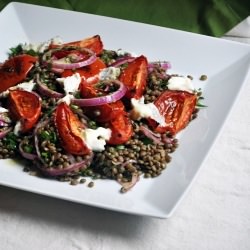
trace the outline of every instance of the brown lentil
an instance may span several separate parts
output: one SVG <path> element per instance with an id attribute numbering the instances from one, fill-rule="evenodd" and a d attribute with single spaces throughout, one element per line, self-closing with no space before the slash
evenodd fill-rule
<path id="1" fill-rule="evenodd" d="M 207 75 L 201 75 L 199 79 L 202 81 L 208 80 L 206 79 L 208 78 Z"/>
<path id="2" fill-rule="evenodd" d="M 90 188 L 94 187 L 94 182 L 92 181 L 88 183 L 88 187 L 90 187 Z"/>

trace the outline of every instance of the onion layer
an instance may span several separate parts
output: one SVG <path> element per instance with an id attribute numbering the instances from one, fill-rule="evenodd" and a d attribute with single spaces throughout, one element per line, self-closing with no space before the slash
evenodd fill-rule
<path id="1" fill-rule="evenodd" d="M 75 69 L 79 68 L 92 64 L 97 59 L 96 55 L 92 50 L 85 48 L 78 48 L 77 50 L 81 52 L 87 52 L 90 56 L 86 59 L 82 59 L 82 57 L 79 57 L 77 60 L 77 57 L 73 59 L 80 61 L 74 62 L 66 62 L 64 59 L 65 57 L 58 59 L 54 59 L 51 57 L 49 58 L 49 62 L 47 58 L 48 54 L 50 57 L 52 53 L 58 51 L 67 49 L 68 48 L 62 47 L 60 48 L 52 49 L 44 55 L 43 59 L 45 62 L 46 63 L 50 63 L 52 67 L 54 70 L 59 69 Z"/>
<path id="2" fill-rule="evenodd" d="M 38 92 L 43 96 L 45 96 L 55 98 L 61 98 L 65 95 L 64 94 L 57 92 L 48 88 L 45 84 L 41 82 L 39 75 L 37 75 L 36 78 L 38 88 Z"/>
<path id="3" fill-rule="evenodd" d="M 122 57 L 116 60 L 114 63 L 110 64 L 110 66 L 115 67 L 117 67 L 123 64 L 131 62 L 135 60 L 135 57 L 129 56 L 125 56 L 123 57 Z"/>
<path id="4" fill-rule="evenodd" d="M 140 126 L 140 128 L 139 128 L 142 133 L 148 138 L 152 140 L 155 144 L 162 144 L 161 135 L 156 133 L 155 133 L 146 127 L 144 126 Z"/>
<path id="5" fill-rule="evenodd" d="M 19 151 L 22 156 L 26 159 L 31 160 L 35 160 L 37 157 L 37 155 L 35 154 L 28 153 L 24 151 L 23 147 L 24 143 L 24 141 L 22 141 L 19 145 Z"/>
<path id="6" fill-rule="evenodd" d="M 60 169 L 49 167 L 47 163 L 43 160 L 39 147 L 38 130 L 44 127 L 49 123 L 49 119 L 39 122 L 34 131 L 35 148 L 36 148 L 37 155 L 37 159 L 35 162 L 36 166 L 45 174 L 51 176 L 58 176 L 68 174 L 81 168 L 88 167 L 92 161 L 93 157 L 93 152 L 90 152 L 90 154 L 86 156 L 84 157 L 86 158 L 79 162 L 76 162 L 75 157 L 69 153 L 68 158 L 71 164 L 70 165 L 64 168 Z"/>
<path id="7" fill-rule="evenodd" d="M 109 103 L 112 103 L 117 101 L 121 99 L 125 94 L 127 90 L 126 86 L 121 82 L 117 80 L 112 80 L 112 83 L 117 83 L 115 84 L 119 85 L 119 89 L 116 91 L 108 95 L 104 96 L 91 98 L 83 99 L 72 99 L 71 102 L 72 104 L 77 105 L 82 107 L 87 106 L 97 106 Z"/>
<path id="8" fill-rule="evenodd" d="M 68 167 L 60 169 L 55 168 L 51 167 L 46 167 L 42 166 L 39 162 L 36 162 L 36 166 L 45 174 L 51 176 L 58 176 L 67 174 L 80 169 L 81 168 L 87 168 L 90 164 L 92 161 L 93 157 L 93 153 L 91 152 L 88 156 L 84 156 L 87 157 L 83 160 L 79 162 L 75 162 L 69 165 Z M 71 155 L 67 156 L 72 159 L 73 156 Z"/>

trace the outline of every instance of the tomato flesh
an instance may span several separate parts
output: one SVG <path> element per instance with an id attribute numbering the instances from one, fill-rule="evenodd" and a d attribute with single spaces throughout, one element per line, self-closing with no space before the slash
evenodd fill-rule
<path id="1" fill-rule="evenodd" d="M 29 55 L 23 54 L 24 55 L 19 55 L 11 58 L 4 62 L 0 67 L 0 93 L 4 92 L 5 91 L 9 88 L 19 83 L 25 79 L 28 73 L 34 65 L 34 64 L 37 60 L 37 58 Z"/>
<path id="2" fill-rule="evenodd" d="M 8 98 L 9 104 L 9 109 L 12 116 L 14 120 L 20 120 L 21 122 L 21 132 L 26 132 L 33 128 L 35 124 L 38 120 L 40 116 L 41 112 L 41 101 L 39 97 L 35 94 L 34 93 L 23 90 L 11 90 Z"/>
<path id="3" fill-rule="evenodd" d="M 103 69 L 107 67 L 106 66 L 104 62 L 101 59 L 97 58 L 96 61 L 89 65 L 75 70 L 64 70 L 62 74 L 62 77 L 66 77 L 70 76 L 75 73 L 79 73 L 81 76 L 86 78 L 86 79 L 96 75 Z"/>
<path id="4" fill-rule="evenodd" d="M 69 153 L 77 155 L 83 155 L 87 154 L 91 151 L 90 150 L 84 142 L 82 133 L 84 129 L 84 126 L 80 121 L 77 116 L 73 113 L 68 105 L 64 102 L 62 102 L 57 106 L 55 114 L 55 124 L 57 128 L 60 138 L 61 139 L 63 148 Z"/>
<path id="5" fill-rule="evenodd" d="M 63 44 L 63 46 L 74 46 L 78 47 L 91 49 L 94 52 L 98 55 L 103 51 L 103 44 L 101 39 L 99 35 L 95 35 L 95 36 L 83 39 L 83 40 L 71 42 L 69 43 Z"/>
<path id="6" fill-rule="evenodd" d="M 158 125 L 155 121 L 149 119 L 149 123 L 156 131 L 160 133 L 169 132 L 174 135 L 187 126 L 187 125 L 191 119 L 193 111 L 194 111 L 197 100 L 196 95 L 185 91 L 165 91 L 156 99 L 154 103 L 158 109 L 161 115 L 165 117 L 165 121 L 166 125 L 162 126 Z"/>
<path id="7" fill-rule="evenodd" d="M 85 107 L 84 109 L 87 115 L 88 116 L 95 120 L 99 122 L 107 122 L 113 119 L 118 115 L 126 113 L 125 112 L 125 108 L 122 102 L 123 101 L 118 100 L 118 101 L 112 103 L 108 103 L 96 106 Z M 81 96 L 85 98 L 93 98 L 98 96 L 98 89 L 94 87 L 96 86 L 93 84 L 87 84 L 83 82 L 80 87 Z"/>
<path id="8" fill-rule="evenodd" d="M 109 144 L 116 145 L 122 144 L 126 142 L 130 139 L 133 134 L 133 129 L 131 121 L 127 115 L 125 114 L 121 114 L 109 122 L 109 127 L 111 130 L 112 131 L 110 140 L 108 142 Z"/>
<path id="9" fill-rule="evenodd" d="M 134 98 L 139 99 L 143 94 L 145 90 L 147 81 L 148 71 L 148 63 L 146 57 L 142 56 L 138 57 L 133 61 L 129 63 L 127 67 L 123 70 L 119 78 L 119 80 L 125 84 L 127 86 L 128 90 L 125 96 L 128 98 Z"/>

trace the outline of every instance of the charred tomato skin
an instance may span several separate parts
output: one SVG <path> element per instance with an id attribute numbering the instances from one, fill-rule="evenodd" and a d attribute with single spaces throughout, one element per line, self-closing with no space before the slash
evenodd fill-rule
<path id="1" fill-rule="evenodd" d="M 23 90 L 17 90 L 19 89 L 10 91 L 8 98 L 9 108 L 10 113 L 13 119 L 16 120 L 20 120 L 21 124 L 21 132 L 26 132 L 33 128 L 40 116 L 41 112 L 41 101 L 40 97 L 36 94 L 35 93 Z"/>
<path id="2" fill-rule="evenodd" d="M 37 60 L 37 58 L 29 55 L 23 54 L 11 58 L 4 62 L 0 67 L 0 93 L 1 93 L 7 90 L 7 89 L 16 85 L 25 79 L 28 73 L 32 68 Z"/>
<path id="3" fill-rule="evenodd" d="M 155 105 L 158 109 L 161 115 L 165 117 L 165 121 L 166 125 L 165 126 L 161 126 L 151 119 L 149 119 L 149 123 L 153 129 L 157 132 L 162 133 L 169 132 L 173 135 L 177 134 L 180 131 L 186 127 L 190 121 L 196 105 L 197 101 L 197 95 L 184 91 L 179 91 L 167 90 L 160 95 L 154 102 Z"/>
<path id="4" fill-rule="evenodd" d="M 90 150 L 85 143 L 83 139 L 83 134 L 84 126 L 70 108 L 65 102 L 61 102 L 56 108 L 54 122 L 55 120 L 55 125 L 57 129 L 62 145 L 66 152 L 76 155 L 82 155 L 89 154 Z"/>

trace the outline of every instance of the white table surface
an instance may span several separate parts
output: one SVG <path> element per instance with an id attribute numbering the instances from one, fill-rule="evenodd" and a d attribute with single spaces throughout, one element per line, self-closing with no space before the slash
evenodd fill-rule
<path id="1" fill-rule="evenodd" d="M 166 220 L 128 215 L 86 206 L 55 199 L 5 187 L 0 186 L 0 250 L 25 250 L 29 249 L 40 250 L 74 250 L 87 249 L 100 250 L 151 249 L 156 250 L 160 249 L 203 250 L 250 250 L 250 244 L 250 110 L 250 78 L 248 83 L 242 92 L 238 102 L 234 107 L 224 128 L 190 191 L 172 217 Z M 249 17 L 246 22 L 230 32 L 225 38 L 250 43 L 250 22 Z"/>

